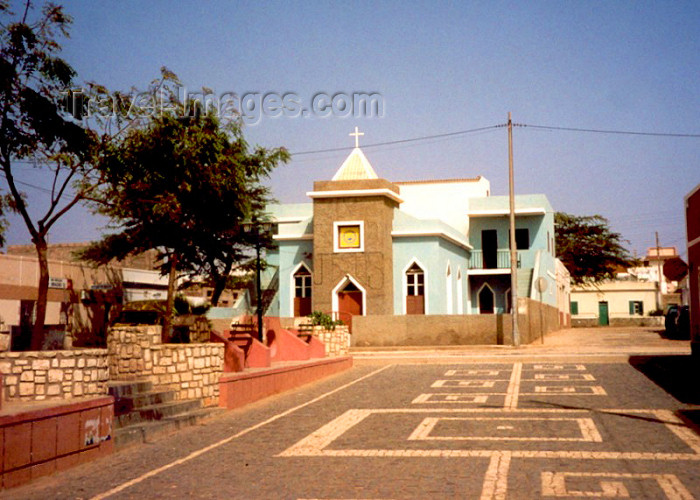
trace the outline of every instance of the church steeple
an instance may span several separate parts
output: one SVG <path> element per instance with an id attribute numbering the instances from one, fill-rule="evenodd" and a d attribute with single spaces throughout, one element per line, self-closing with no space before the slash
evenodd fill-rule
<path id="1" fill-rule="evenodd" d="M 343 163 L 332 179 L 332 181 L 355 180 L 362 180 L 377 179 L 378 177 L 375 171 L 359 147 L 359 137 L 365 134 L 359 131 L 355 126 L 355 132 L 348 135 L 355 137 L 355 147 Z"/>

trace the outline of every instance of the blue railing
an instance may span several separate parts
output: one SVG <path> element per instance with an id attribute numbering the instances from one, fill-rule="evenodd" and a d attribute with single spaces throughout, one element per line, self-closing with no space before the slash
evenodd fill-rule
<path id="1" fill-rule="evenodd" d="M 496 250 L 494 259 L 493 253 L 486 259 L 488 266 L 485 265 L 484 261 L 483 250 L 472 250 L 469 262 L 469 269 L 510 269 L 510 250 Z M 518 252 L 517 259 L 517 267 L 521 268 L 521 252 Z"/>

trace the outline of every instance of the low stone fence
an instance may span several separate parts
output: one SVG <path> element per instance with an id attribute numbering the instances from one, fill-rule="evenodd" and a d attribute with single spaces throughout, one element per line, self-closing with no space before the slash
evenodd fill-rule
<path id="1" fill-rule="evenodd" d="M 11 352 L 0 353 L 0 371 L 3 375 L 2 382 L 5 401 L 31 401 L 67 399 L 91 396 L 101 396 L 106 394 L 106 383 L 109 378 L 107 349 L 82 349 L 78 350 Z"/>
<path id="2" fill-rule="evenodd" d="M 616 327 L 626 327 L 630 326 L 647 327 L 664 327 L 664 316 L 648 316 L 642 317 L 638 316 L 636 317 L 613 317 L 609 318 L 609 326 Z M 600 326 L 598 317 L 578 318 L 574 317 L 571 321 L 572 327 L 595 327 Z"/>
<path id="3" fill-rule="evenodd" d="M 161 344 L 161 326 L 131 326 L 117 325 L 111 329 L 107 339 L 109 356 L 109 371 L 111 380 L 150 380 L 158 388 L 177 391 L 177 399 L 202 399 L 204 406 L 218 406 L 219 394 L 219 378 L 223 374 L 224 356 L 224 345 L 219 343 L 169 344 Z"/>
<path id="4" fill-rule="evenodd" d="M 334 330 L 329 330 L 325 329 L 321 326 L 314 326 L 313 335 L 325 345 L 325 351 L 326 357 L 332 357 L 345 356 L 348 354 L 351 343 L 351 336 L 347 325 L 337 325 Z"/>
<path id="5" fill-rule="evenodd" d="M 512 318 L 510 314 L 476 314 L 458 315 L 378 315 L 353 317 L 353 329 L 352 338 L 353 346 L 422 346 L 445 345 L 512 345 Z M 558 310 L 554 307 L 526 298 L 518 298 L 518 324 L 521 344 L 525 345 L 534 342 L 547 333 L 560 329 Z"/>

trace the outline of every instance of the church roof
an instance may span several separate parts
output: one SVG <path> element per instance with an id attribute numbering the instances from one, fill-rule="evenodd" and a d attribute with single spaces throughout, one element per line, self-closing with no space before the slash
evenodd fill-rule
<path id="1" fill-rule="evenodd" d="M 378 177 L 373 168 L 359 147 L 355 147 L 343 163 L 332 179 L 332 181 L 352 180 L 358 180 L 377 179 Z"/>

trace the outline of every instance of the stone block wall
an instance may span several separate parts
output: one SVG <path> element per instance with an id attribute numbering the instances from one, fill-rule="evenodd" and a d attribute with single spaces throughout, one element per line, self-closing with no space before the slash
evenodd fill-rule
<path id="1" fill-rule="evenodd" d="M 214 406 L 218 404 L 219 394 L 219 379 L 223 373 L 224 357 L 224 345 L 219 343 L 175 344 L 161 344 L 160 326 L 129 326 L 117 325 L 111 329 L 108 337 L 109 371 L 111 380 L 150 380 L 157 388 L 177 391 L 177 399 L 202 399 L 204 406 Z"/>
<path id="2" fill-rule="evenodd" d="M 348 354 L 351 343 L 351 336 L 347 325 L 337 325 L 334 330 L 327 330 L 319 326 L 314 327 L 313 335 L 325 345 L 326 357 L 332 357 L 345 356 Z"/>
<path id="3" fill-rule="evenodd" d="M 106 383 L 110 377 L 106 349 L 85 349 L 79 350 L 13 352 L 0 353 L 0 371 L 3 375 L 2 389 L 5 401 L 30 401 L 67 399 L 92 396 L 101 396 L 106 394 Z"/>

